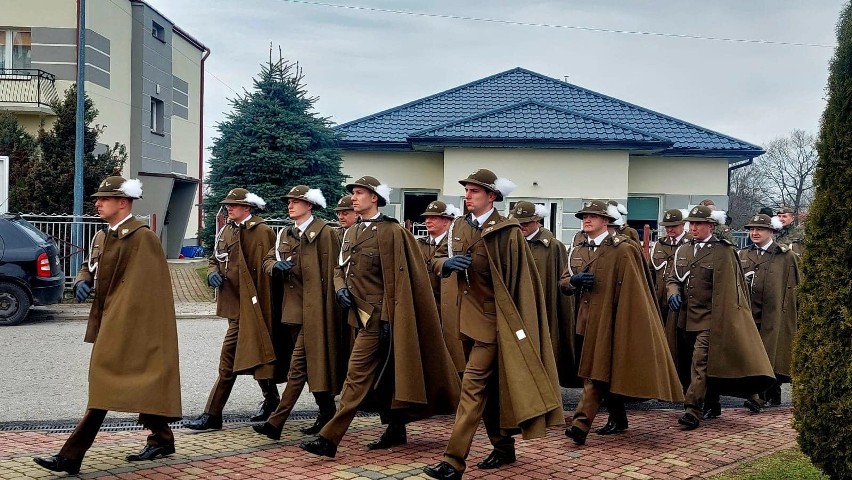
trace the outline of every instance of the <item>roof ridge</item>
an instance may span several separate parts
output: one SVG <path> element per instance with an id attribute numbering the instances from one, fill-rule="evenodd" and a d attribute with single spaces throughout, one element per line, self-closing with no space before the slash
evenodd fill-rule
<path id="1" fill-rule="evenodd" d="M 723 137 L 734 142 L 744 144 L 753 147 L 758 150 L 763 150 L 763 148 L 756 145 L 716 131 L 665 114 L 601 93 L 561 80 L 536 72 L 519 67 L 516 70 L 522 71 L 546 80 L 557 83 L 589 93 L 645 112 L 665 118 L 669 120 L 689 126 L 698 130 Z"/>
<path id="2" fill-rule="evenodd" d="M 366 116 L 355 119 L 336 126 L 338 129 L 349 126 L 353 124 L 372 119 L 388 114 L 395 111 L 401 110 L 437 97 L 441 96 L 491 80 L 498 77 L 506 75 L 513 72 L 520 71 L 528 72 L 529 71 L 518 66 L 514 68 L 482 78 L 424 97 Z"/>

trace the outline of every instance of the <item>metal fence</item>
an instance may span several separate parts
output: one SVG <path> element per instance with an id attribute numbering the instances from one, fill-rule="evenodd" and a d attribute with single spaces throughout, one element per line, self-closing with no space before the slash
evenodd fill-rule
<path id="1" fill-rule="evenodd" d="M 0 103 L 9 103 L 32 104 L 43 106 L 50 106 L 59 99 L 55 84 L 55 76 L 42 70 L 34 69 L 0 69 Z"/>
<path id="2" fill-rule="evenodd" d="M 70 215 L 48 215 L 22 214 L 21 217 L 52 238 L 57 245 L 60 259 L 65 276 L 66 288 L 70 288 L 78 271 L 72 269 L 72 256 L 78 254 L 85 255 L 89 247 L 88 243 L 92 239 L 96 232 L 107 226 L 99 216 L 85 216 L 79 217 L 83 227 L 83 245 L 73 245 L 72 240 L 72 231 L 76 216 Z M 135 216 L 142 221 L 149 222 L 149 216 Z"/>

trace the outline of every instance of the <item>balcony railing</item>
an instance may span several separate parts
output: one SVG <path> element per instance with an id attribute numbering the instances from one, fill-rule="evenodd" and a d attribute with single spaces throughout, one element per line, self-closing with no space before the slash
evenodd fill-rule
<path id="1" fill-rule="evenodd" d="M 34 69 L 0 69 L 0 104 L 18 104 L 31 105 L 37 107 L 49 107 L 58 100 L 58 96 L 55 85 L 55 76 L 42 70 Z"/>

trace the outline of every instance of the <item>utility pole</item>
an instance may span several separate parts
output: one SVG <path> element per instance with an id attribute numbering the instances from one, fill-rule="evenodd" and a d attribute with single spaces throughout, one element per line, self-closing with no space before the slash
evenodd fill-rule
<path id="1" fill-rule="evenodd" d="M 73 209 L 74 219 L 72 231 L 72 246 L 80 249 L 74 253 L 71 260 L 71 275 L 76 275 L 80 268 L 83 258 L 83 244 L 84 246 L 82 217 L 83 211 L 84 142 L 85 122 L 85 67 L 86 25 L 85 20 L 86 0 L 78 0 L 78 37 L 77 41 L 76 120 L 75 149 L 74 176 L 74 198 Z"/>

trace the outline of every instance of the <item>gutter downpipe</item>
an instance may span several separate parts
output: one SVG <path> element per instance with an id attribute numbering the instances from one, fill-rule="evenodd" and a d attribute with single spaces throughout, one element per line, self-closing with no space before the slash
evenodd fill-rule
<path id="1" fill-rule="evenodd" d="M 203 145 L 204 139 L 204 109 L 205 73 L 205 62 L 211 52 L 210 48 L 204 46 L 204 53 L 201 59 L 200 70 L 201 68 L 200 91 L 200 104 L 199 127 L 199 152 L 198 163 L 199 179 L 198 190 L 197 223 L 198 227 L 197 238 L 197 243 L 199 246 L 203 243 L 200 235 L 203 219 L 203 212 L 202 208 L 203 202 L 203 153 L 204 149 Z"/>

